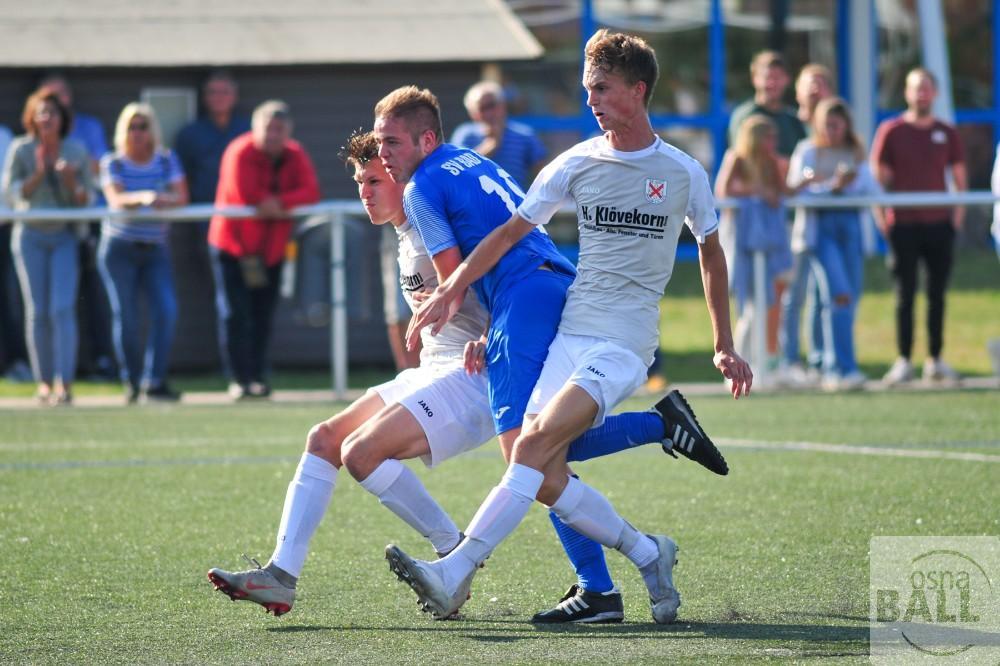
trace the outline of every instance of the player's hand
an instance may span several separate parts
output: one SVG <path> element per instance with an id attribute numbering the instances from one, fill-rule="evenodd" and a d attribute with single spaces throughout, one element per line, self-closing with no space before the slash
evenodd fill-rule
<path id="1" fill-rule="evenodd" d="M 419 308 L 430 296 L 431 292 L 425 289 L 421 289 L 419 290 L 410 292 L 410 296 L 412 300 L 413 304 Z"/>
<path id="2" fill-rule="evenodd" d="M 481 373 L 486 367 L 485 357 L 486 349 L 486 341 L 482 339 L 467 342 L 464 349 L 464 366 L 467 373 L 471 375 Z"/>
<path id="3" fill-rule="evenodd" d="M 753 377 L 751 369 L 748 363 L 732 350 L 721 350 L 714 355 L 713 362 L 723 375 L 731 384 L 731 389 L 734 399 L 738 399 L 741 395 L 745 396 L 750 394 Z"/>
<path id="4" fill-rule="evenodd" d="M 451 295 L 439 286 L 425 301 L 411 319 L 407 329 L 406 344 L 408 350 L 413 351 L 418 344 L 420 331 L 427 326 L 431 326 L 431 334 L 436 335 L 441 329 L 454 315 L 460 309 L 465 294 Z"/>

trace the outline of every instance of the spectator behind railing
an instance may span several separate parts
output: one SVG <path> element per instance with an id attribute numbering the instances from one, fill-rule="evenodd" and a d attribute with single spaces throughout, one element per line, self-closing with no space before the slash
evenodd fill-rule
<path id="1" fill-rule="evenodd" d="M 26 336 L 33 373 L 38 386 L 37 397 L 44 404 L 71 405 L 78 339 L 75 309 L 79 275 L 77 240 L 74 225 L 68 222 L 19 222 L 15 224 L 12 240 L 12 247 L 25 305 Z M 16 138 L 8 149 L 2 176 L 2 191 L 15 210 L 38 208 L 66 208 L 86 205 L 91 200 L 92 180 L 88 154 L 84 146 L 75 140 L 66 138 L 72 121 L 71 113 L 51 90 L 43 88 L 28 96 L 21 120 L 28 135 Z"/>
<path id="2" fill-rule="evenodd" d="M 270 396 L 269 341 L 287 244 L 291 236 L 292 222 L 288 212 L 292 207 L 318 202 L 319 188 L 314 166 L 304 148 L 291 138 L 293 126 L 289 108 L 284 102 L 272 100 L 257 106 L 252 117 L 252 131 L 232 141 L 222 157 L 216 206 L 247 205 L 256 207 L 257 217 L 232 219 L 216 215 L 211 219 L 208 241 L 212 249 L 222 352 L 228 359 L 227 366 L 231 374 L 230 393 L 235 399 Z"/>
<path id="3" fill-rule="evenodd" d="M 114 381 L 119 373 L 113 358 L 114 354 L 111 327 L 112 313 L 97 264 L 97 254 L 100 237 L 100 222 L 96 220 L 78 226 L 80 261 L 80 277 L 77 307 L 79 337 L 78 370 L 83 376 L 105 381 Z M 98 177 L 99 161 L 109 150 L 104 128 L 97 117 L 82 112 L 74 104 L 73 90 L 66 76 L 58 72 L 50 72 L 41 79 L 39 87 L 49 88 L 58 96 L 61 103 L 72 113 L 73 121 L 68 137 L 81 142 L 86 148 L 90 158 L 91 172 L 96 182 Z M 94 202 L 97 206 L 106 204 L 101 192 L 97 190 Z"/>
<path id="4" fill-rule="evenodd" d="M 856 390 L 862 387 L 867 378 L 858 368 L 855 352 L 853 327 L 857 306 L 862 290 L 863 259 L 861 213 L 859 209 L 799 209 L 793 230 L 793 246 L 803 247 L 805 252 L 814 256 L 820 268 L 814 272 L 819 288 L 827 351 L 823 358 L 824 388 L 831 390 Z M 855 133 L 850 110 L 840 98 L 826 98 L 816 107 L 815 136 L 800 142 L 792 156 L 788 177 L 788 186 L 796 191 L 806 184 L 801 195 L 864 195 L 876 193 L 880 190 L 867 165 L 864 145 Z"/>
<path id="5" fill-rule="evenodd" d="M 749 351 L 747 344 L 753 318 L 767 314 L 754 312 L 750 305 L 753 282 L 753 252 L 764 252 L 766 259 L 767 305 L 773 307 L 780 299 L 784 275 L 792 266 L 783 200 L 786 190 L 785 181 L 787 166 L 777 151 L 778 134 L 774 123 L 764 115 L 753 115 L 743 122 L 737 134 L 735 145 L 725 153 L 716 182 L 716 198 L 737 198 L 743 201 L 735 210 L 724 212 L 720 231 L 731 269 L 730 279 L 739 317 L 735 333 L 737 352 L 745 356 Z M 777 321 L 768 316 L 766 341 L 768 354 L 773 357 L 777 352 Z M 756 363 L 761 364 L 765 359 L 755 359 Z"/>
<path id="6" fill-rule="evenodd" d="M 781 359 L 776 379 L 778 383 L 792 387 L 809 386 L 819 381 L 819 374 L 813 370 L 821 365 L 824 347 L 818 294 L 815 280 L 812 275 L 813 258 L 811 249 L 797 242 L 793 235 L 792 241 L 793 263 L 788 286 L 782 298 L 781 309 Z M 833 94 L 833 78 L 828 68 L 818 63 L 808 63 L 801 69 L 795 84 L 795 94 L 798 105 L 797 116 L 806 130 L 808 136 L 813 136 L 815 132 L 813 121 L 817 104 Z M 802 366 L 800 355 L 800 329 L 801 311 L 811 290 L 812 296 L 806 319 L 807 338 L 810 345 L 808 355 L 810 370 Z M 805 209 L 799 208 L 795 211 L 796 219 L 805 214 Z"/>
<path id="7" fill-rule="evenodd" d="M 887 208 L 882 215 L 876 207 L 880 228 L 891 246 L 892 273 L 896 283 L 896 321 L 898 358 L 883 379 L 886 384 L 893 385 L 910 381 L 914 375 L 911 358 L 913 339 L 913 306 L 917 283 L 918 263 L 922 262 L 927 272 L 927 302 L 928 355 L 923 368 L 923 380 L 928 381 L 955 381 L 958 374 L 942 360 L 945 302 L 945 294 L 953 260 L 953 247 L 957 231 L 963 227 L 964 207 L 953 208 Z M 927 191 L 948 191 L 946 170 L 950 168 L 956 191 L 967 190 L 967 177 L 961 140 L 954 127 L 936 118 L 931 110 L 938 91 L 936 80 L 928 70 L 917 68 L 907 74 L 904 93 L 908 108 L 900 117 L 885 120 L 877 129 L 871 152 L 872 169 L 882 186 L 889 192 Z"/>
<path id="8" fill-rule="evenodd" d="M 10 382 L 27 382 L 33 380 L 24 338 L 23 308 L 19 296 L 19 288 L 11 248 L 12 225 L 0 222 L 0 373 Z M 13 134 L 7 126 L 0 124 L 0 169 L 13 139 Z M 0 196 L 0 210 L 5 210 L 9 207 Z"/>
<path id="9" fill-rule="evenodd" d="M 739 131 L 748 118 L 759 115 L 765 116 L 774 123 L 777 133 L 777 152 L 787 159 L 798 142 L 807 135 L 802 122 L 793 110 L 785 104 L 784 95 L 790 81 L 789 74 L 784 57 L 776 51 L 766 50 L 756 54 L 750 64 L 751 83 L 754 89 L 754 96 L 737 106 L 731 114 L 728 135 L 730 147 L 737 145 Z"/>
<path id="10" fill-rule="evenodd" d="M 98 256 L 101 274 L 112 307 L 114 346 L 125 387 L 127 404 L 149 400 L 175 401 L 180 397 L 168 387 L 167 372 L 178 313 L 178 308 L 168 242 L 168 222 L 155 220 L 108 218 L 103 224 Z M 163 148 L 160 127 L 153 108 L 147 104 L 129 103 L 117 119 L 114 138 L 115 152 L 101 159 L 101 187 L 112 210 L 177 207 L 188 204 L 187 186 L 178 160 L 172 152 Z M 141 300 L 146 301 L 150 321 L 145 349 L 141 343 Z"/>

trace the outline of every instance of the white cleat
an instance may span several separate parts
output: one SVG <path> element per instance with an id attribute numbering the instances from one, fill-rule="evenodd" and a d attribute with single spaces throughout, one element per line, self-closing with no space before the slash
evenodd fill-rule
<path id="1" fill-rule="evenodd" d="M 447 591 L 444 581 L 430 563 L 412 558 L 395 545 L 389 544 L 385 551 L 390 570 L 403 582 L 409 585 L 418 597 L 418 603 L 425 612 L 430 612 L 435 619 L 447 619 L 453 616 L 470 596 L 471 581 L 475 573 L 475 569 L 462 581 L 454 593 Z"/>
<path id="2" fill-rule="evenodd" d="M 680 594 L 673 585 L 672 570 L 676 562 L 677 545 L 670 537 L 658 535 L 647 535 L 656 543 L 659 554 L 656 562 L 657 574 L 657 590 L 650 590 L 650 602 L 653 619 L 657 624 L 670 624 L 676 620 L 678 609 L 681 604 Z"/>

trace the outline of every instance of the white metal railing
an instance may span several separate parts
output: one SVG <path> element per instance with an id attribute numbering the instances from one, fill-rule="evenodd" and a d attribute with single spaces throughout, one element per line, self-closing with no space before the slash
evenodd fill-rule
<path id="1" fill-rule="evenodd" d="M 289 215 L 296 218 L 324 216 L 330 226 L 330 310 L 331 314 L 330 351 L 332 387 L 337 400 L 347 396 L 347 306 L 346 302 L 345 229 L 348 215 L 365 216 L 365 211 L 357 199 L 346 200 L 332 200 L 293 209 Z M 200 204 L 171 209 L 147 209 L 124 211 L 113 211 L 103 207 L 22 210 L 18 211 L 0 208 L 0 224 L 15 221 L 88 221 L 107 218 L 124 219 L 134 218 L 167 220 L 173 222 L 203 221 L 215 215 L 230 217 L 254 217 L 255 209 L 249 206 L 216 208 L 212 205 Z M 942 192 L 897 193 L 862 196 L 826 196 L 795 197 L 784 200 L 787 208 L 861 208 L 876 205 L 887 207 L 932 207 L 966 205 L 992 205 L 1000 200 L 1000 196 L 988 191 Z M 756 317 L 758 329 L 763 325 L 766 308 L 766 286 L 763 269 L 754 271 L 758 283 L 754 287 L 754 306 L 761 315 Z M 732 208 L 741 204 L 737 198 L 717 201 L 718 208 Z M 755 348 L 763 344 L 764 330 L 755 330 Z M 755 264 L 763 262 L 763 254 L 754 258 Z M 765 364 L 759 364 L 756 371 L 766 372 Z M 566 207 L 563 212 L 572 212 L 572 207 Z"/>

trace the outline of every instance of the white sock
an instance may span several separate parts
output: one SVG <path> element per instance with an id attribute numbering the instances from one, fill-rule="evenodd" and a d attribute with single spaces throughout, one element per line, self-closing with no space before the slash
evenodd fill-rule
<path id="1" fill-rule="evenodd" d="M 318 456 L 304 452 L 294 476 L 288 487 L 277 538 L 276 547 L 270 562 L 289 574 L 297 578 L 300 574 L 305 559 L 308 553 L 309 543 L 328 507 L 337 476 L 337 468 Z"/>
<path id="2" fill-rule="evenodd" d="M 498 486 L 494 487 L 480 507 L 467 528 L 465 540 L 447 557 L 436 563 L 448 588 L 453 591 L 463 579 L 486 559 L 505 537 L 509 535 L 521 522 L 534 501 L 544 479 L 544 475 L 535 469 L 512 462 Z"/>
<path id="3" fill-rule="evenodd" d="M 458 542 L 459 532 L 457 526 L 443 509 L 430 495 L 422 483 L 412 471 L 398 460 L 390 459 L 380 464 L 360 485 L 378 498 L 382 504 L 419 533 L 430 541 L 436 552 L 445 552 L 454 548 Z"/>
<path id="4" fill-rule="evenodd" d="M 566 487 L 551 509 L 562 521 L 581 534 L 611 548 L 616 548 L 625 522 L 617 513 L 611 504 L 598 492 L 577 478 L 569 477 Z"/>
<path id="5" fill-rule="evenodd" d="M 658 554 L 655 542 L 639 532 L 620 516 L 609 502 L 597 491 L 576 478 L 570 477 L 566 487 L 551 509 L 562 521 L 580 533 L 607 547 L 618 549 L 640 569 L 655 560 Z"/>

